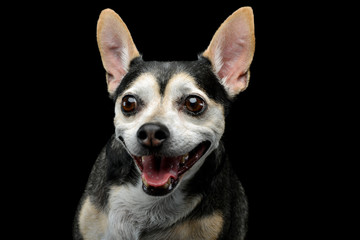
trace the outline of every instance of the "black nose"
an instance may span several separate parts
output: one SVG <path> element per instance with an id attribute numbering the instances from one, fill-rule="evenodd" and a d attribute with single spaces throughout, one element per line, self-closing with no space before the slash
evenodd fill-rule
<path id="1" fill-rule="evenodd" d="M 165 125 L 158 123 L 148 123 L 143 125 L 139 128 L 139 129 L 137 133 L 137 138 L 139 143 L 148 148 L 158 147 L 168 138 L 170 134 L 168 129 Z"/>

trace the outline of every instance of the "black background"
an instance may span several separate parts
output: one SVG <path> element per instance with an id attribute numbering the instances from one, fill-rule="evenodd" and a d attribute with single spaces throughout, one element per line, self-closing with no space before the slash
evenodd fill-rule
<path id="1" fill-rule="evenodd" d="M 306 20 L 310 13 L 303 13 L 301 4 L 277 4 L 272 1 L 224 1 L 204 4 L 181 2 L 153 3 L 124 3 L 120 1 L 71 5 L 62 3 L 27 7 L 21 5 L 21 14 L 15 11 L 6 21 L 22 20 L 15 23 L 6 37 L 15 44 L 18 51 L 9 58 L 14 68 L 9 71 L 17 81 L 11 83 L 16 95 L 10 100 L 19 131 L 14 140 L 10 141 L 11 151 L 17 171 L 16 177 L 23 184 L 10 189 L 18 193 L 20 188 L 31 192 L 21 197 L 18 206 L 26 212 L 24 221 L 32 226 L 27 234 L 32 236 L 47 235 L 48 239 L 70 239 L 73 218 L 93 164 L 99 153 L 114 131 L 113 123 L 114 111 L 106 89 L 105 75 L 96 43 L 96 23 L 102 9 L 111 8 L 119 14 L 127 25 L 138 49 L 145 60 L 169 61 L 174 60 L 195 60 L 198 54 L 205 50 L 218 27 L 229 15 L 242 6 L 252 6 L 254 11 L 256 44 L 254 59 L 251 68 L 251 80 L 248 89 L 239 95 L 228 117 L 224 139 L 229 156 L 248 196 L 250 210 L 248 240 L 271 238 L 276 239 L 293 239 L 307 234 L 311 228 L 308 206 L 317 206 L 313 192 L 307 187 L 308 179 L 319 172 L 318 163 L 308 160 L 319 157 L 318 140 L 324 129 L 312 127 L 320 123 L 314 117 L 315 112 L 322 111 L 314 100 L 309 81 L 313 75 L 309 72 L 317 65 L 307 58 L 309 52 L 306 44 L 310 31 L 319 30 L 308 27 Z"/>

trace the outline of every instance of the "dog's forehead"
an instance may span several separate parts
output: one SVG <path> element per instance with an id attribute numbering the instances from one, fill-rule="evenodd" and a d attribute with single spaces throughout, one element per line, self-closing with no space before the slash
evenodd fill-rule
<path id="1" fill-rule="evenodd" d="M 195 80 L 191 77 L 191 72 L 185 63 L 177 62 L 158 62 L 154 61 L 150 62 L 138 61 L 130 66 L 129 72 L 124 78 L 119 87 L 118 92 L 118 96 L 125 91 L 154 91 L 163 96 L 166 88 L 168 84 L 173 77 L 177 75 L 182 73 L 183 76 L 187 75 L 189 79 Z"/>
<path id="2" fill-rule="evenodd" d="M 186 72 L 179 72 L 175 73 L 169 77 L 166 81 L 161 81 L 154 73 L 150 72 L 144 72 L 137 77 L 132 83 L 126 91 L 124 91 L 123 95 L 130 94 L 134 94 L 144 99 L 142 100 L 150 100 L 156 98 L 180 98 L 184 95 L 193 94 L 197 93 L 201 95 L 206 94 L 202 89 L 200 89 L 194 77 Z"/>
<path id="3" fill-rule="evenodd" d="M 163 97 L 166 94 L 181 94 L 190 93 L 194 91 L 201 91 L 211 98 L 215 99 L 226 98 L 226 94 L 222 86 L 212 71 L 211 65 L 206 59 L 201 60 L 184 62 L 147 62 L 140 60 L 135 61 L 130 67 L 128 74 L 124 78 L 117 91 L 117 97 L 122 96 L 124 92 L 138 91 L 132 93 L 136 94 L 140 91 L 148 93 L 150 91 Z"/>

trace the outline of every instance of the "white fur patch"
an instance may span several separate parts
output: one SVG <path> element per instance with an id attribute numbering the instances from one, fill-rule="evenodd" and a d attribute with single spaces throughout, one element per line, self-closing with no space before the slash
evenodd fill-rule
<path id="1" fill-rule="evenodd" d="M 223 61 L 222 54 L 221 44 L 218 44 L 216 47 L 214 57 L 214 66 L 216 74 L 218 74 L 221 69 L 223 65 Z"/>
<path id="2" fill-rule="evenodd" d="M 137 131 L 143 124 L 147 122 L 151 122 L 158 113 L 160 109 L 161 103 L 160 89 L 155 77 L 151 73 L 146 73 L 139 76 L 137 80 L 117 99 L 115 106 L 115 114 L 114 123 L 116 130 L 117 138 L 120 134 L 122 136 L 126 143 L 127 148 L 132 154 L 137 155 L 139 146 L 137 139 Z M 124 115 L 121 110 L 121 104 L 122 98 L 127 95 L 135 95 L 141 98 L 141 101 L 146 105 L 134 116 L 129 117 Z"/>
<path id="3" fill-rule="evenodd" d="M 108 228 L 105 237 L 106 240 L 135 240 L 139 239 L 140 235 L 145 229 L 158 228 L 165 228 L 170 226 L 190 213 L 200 201 L 200 197 L 185 198 L 181 191 L 177 191 L 168 196 L 162 197 L 155 197 L 145 194 L 139 181 L 138 186 L 126 185 L 118 187 L 114 187 L 110 190 Z"/>

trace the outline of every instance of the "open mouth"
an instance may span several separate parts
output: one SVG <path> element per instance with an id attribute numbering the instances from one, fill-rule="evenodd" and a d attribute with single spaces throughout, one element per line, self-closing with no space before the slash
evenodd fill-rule
<path id="1" fill-rule="evenodd" d="M 143 189 L 147 194 L 156 196 L 160 196 L 165 195 L 169 193 L 175 188 L 179 181 L 182 175 L 186 172 L 206 153 L 210 146 L 210 141 L 206 141 L 201 143 L 190 152 L 180 156 L 172 157 L 161 156 L 157 155 L 139 156 L 133 156 L 134 159 L 142 174 Z"/>

